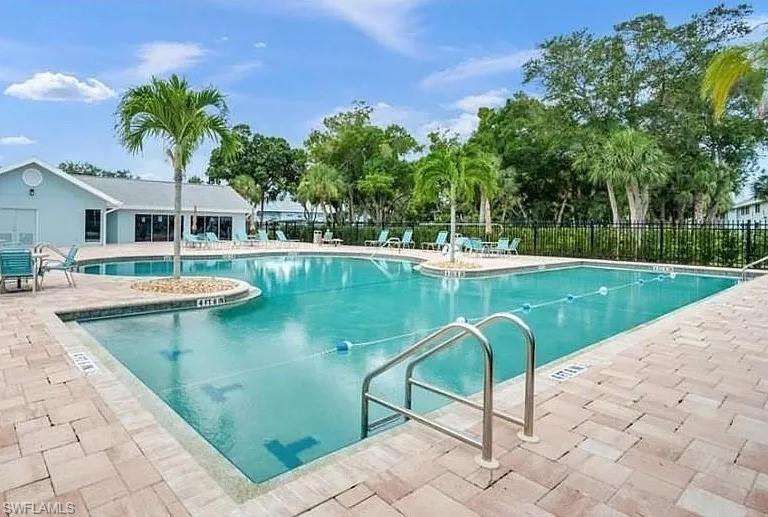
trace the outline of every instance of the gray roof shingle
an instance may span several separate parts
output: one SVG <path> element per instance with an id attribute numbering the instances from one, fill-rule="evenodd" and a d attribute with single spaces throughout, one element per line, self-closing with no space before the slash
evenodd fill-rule
<path id="1" fill-rule="evenodd" d="M 76 177 L 83 182 L 122 202 L 121 208 L 130 209 L 146 209 L 168 211 L 173 211 L 174 189 L 174 182 L 115 178 L 81 175 Z M 201 184 L 185 184 L 182 193 L 182 210 L 191 211 L 195 208 L 200 211 L 239 213 L 250 213 L 251 209 L 249 204 L 229 186 Z"/>

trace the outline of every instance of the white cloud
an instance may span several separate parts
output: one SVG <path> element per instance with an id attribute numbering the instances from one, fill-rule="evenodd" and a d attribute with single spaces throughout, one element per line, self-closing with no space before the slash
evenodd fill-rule
<path id="1" fill-rule="evenodd" d="M 215 84 L 227 84 L 235 82 L 249 75 L 254 71 L 262 67 L 262 63 L 257 60 L 252 60 L 233 64 L 220 73 L 214 76 L 211 81 Z"/>
<path id="2" fill-rule="evenodd" d="M 517 70 L 524 64 L 538 55 L 538 51 L 534 49 L 514 51 L 508 54 L 475 58 L 468 59 L 456 65 L 431 74 L 423 78 L 420 82 L 421 87 L 432 87 L 447 82 L 456 82 L 482 76 L 490 75 Z"/>
<path id="3" fill-rule="evenodd" d="M 35 141 L 27 137 L 22 135 L 12 136 L 0 137 L 0 145 L 6 146 L 21 145 L 30 145 L 35 143 Z"/>
<path id="4" fill-rule="evenodd" d="M 150 77 L 184 69 L 195 65 L 209 52 L 198 43 L 184 42 L 156 41 L 142 45 L 137 52 L 140 62 L 132 71 L 134 75 L 141 77 Z"/>
<path id="5" fill-rule="evenodd" d="M 461 111 L 458 115 L 442 120 L 436 120 L 423 125 L 420 132 L 425 135 L 434 131 L 446 131 L 457 134 L 461 140 L 466 140 L 473 134 L 479 124 L 478 110 L 482 107 L 496 107 L 504 104 L 509 96 L 509 90 L 505 88 L 497 88 L 478 94 L 466 96 L 446 106 L 447 108 Z"/>
<path id="6" fill-rule="evenodd" d="M 746 18 L 745 22 L 753 31 L 742 40 L 750 42 L 753 41 L 758 41 L 764 38 L 768 33 L 768 13 L 755 13 L 751 16 Z"/>
<path id="7" fill-rule="evenodd" d="M 496 107 L 504 104 L 509 96 L 509 90 L 506 88 L 498 88 L 479 94 L 466 96 L 448 106 L 468 113 L 475 114 L 482 107 Z"/>
<path id="8" fill-rule="evenodd" d="M 426 135 L 435 131 L 445 131 L 457 134 L 461 140 L 465 140 L 470 137 L 477 127 L 479 119 L 475 114 L 464 112 L 455 117 L 450 118 L 443 120 L 433 121 L 423 125 L 420 131 L 421 135 Z"/>
<path id="9" fill-rule="evenodd" d="M 260 49 L 266 48 L 268 45 L 266 42 L 260 41 L 253 44 L 254 49 L 255 48 Z"/>
<path id="10" fill-rule="evenodd" d="M 74 76 L 61 73 L 47 72 L 38 72 L 25 81 L 9 85 L 3 92 L 7 95 L 23 99 L 42 101 L 77 101 L 91 103 L 105 100 L 115 96 L 115 92 L 105 84 L 93 78 L 81 80 Z"/>
<path id="11" fill-rule="evenodd" d="M 426 0 L 315 0 L 311 2 L 303 1 L 302 5 L 318 7 L 326 12 L 351 24 L 386 48 L 405 54 L 413 54 L 415 50 L 415 37 L 418 31 L 418 22 L 414 13 L 417 6 Z"/>

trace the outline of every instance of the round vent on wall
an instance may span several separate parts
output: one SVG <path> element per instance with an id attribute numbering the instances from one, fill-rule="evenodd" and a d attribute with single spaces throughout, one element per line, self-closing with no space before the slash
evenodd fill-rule
<path id="1" fill-rule="evenodd" d="M 37 187 L 42 184 L 43 180 L 43 175 L 38 169 L 30 168 L 23 171 L 22 175 L 22 179 L 25 184 L 29 187 L 33 188 Z"/>

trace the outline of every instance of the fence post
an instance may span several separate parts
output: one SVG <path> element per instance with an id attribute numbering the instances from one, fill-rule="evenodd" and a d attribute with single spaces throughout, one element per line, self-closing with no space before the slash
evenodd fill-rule
<path id="1" fill-rule="evenodd" d="M 538 225 L 535 223 L 533 223 L 533 227 L 534 247 L 533 245 L 534 250 L 534 254 L 535 256 L 538 252 Z"/>
<path id="2" fill-rule="evenodd" d="M 659 226 L 659 257 L 658 262 L 665 262 L 664 257 L 664 221 L 660 219 Z"/>
<path id="3" fill-rule="evenodd" d="M 752 235 L 751 220 L 747 220 L 745 227 L 745 254 L 743 266 L 750 263 L 753 259 L 752 240 Z"/>
<path id="4" fill-rule="evenodd" d="M 595 252 L 594 250 L 595 246 L 595 234 L 594 221 L 590 221 L 590 254 L 589 254 L 591 258 L 594 258 Z"/>

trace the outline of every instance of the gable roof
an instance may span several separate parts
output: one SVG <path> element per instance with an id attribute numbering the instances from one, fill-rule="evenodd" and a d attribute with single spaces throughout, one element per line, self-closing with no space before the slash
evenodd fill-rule
<path id="1" fill-rule="evenodd" d="M 34 166 L 55 175 L 79 188 L 88 192 L 98 197 L 114 207 L 119 207 L 122 203 L 116 198 L 111 196 L 87 183 L 82 181 L 77 177 L 69 174 L 54 166 L 36 158 L 32 158 L 23 162 L 2 168 L 0 168 L 0 175 L 13 171 Z"/>
<path id="2" fill-rule="evenodd" d="M 120 209 L 141 210 L 173 211 L 174 189 L 174 182 L 94 176 L 78 175 L 79 180 L 100 191 L 121 201 Z M 192 184 L 184 183 L 182 193 L 182 211 L 191 211 L 196 208 L 199 212 L 250 213 L 251 207 L 246 201 L 229 186 L 202 184 Z"/>

